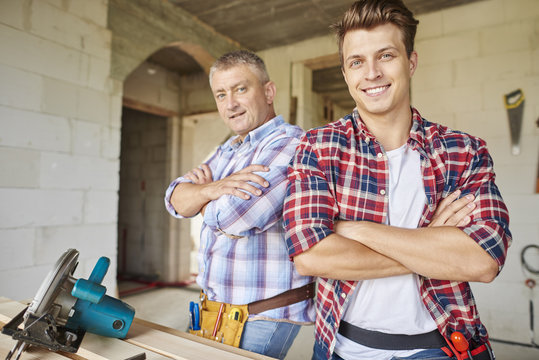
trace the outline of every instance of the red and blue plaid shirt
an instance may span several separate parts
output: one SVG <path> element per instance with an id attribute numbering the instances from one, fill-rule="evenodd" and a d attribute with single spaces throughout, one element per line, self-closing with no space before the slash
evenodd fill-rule
<path id="1" fill-rule="evenodd" d="M 389 169 L 383 149 L 361 120 L 356 108 L 352 114 L 325 126 L 308 131 L 300 142 L 288 171 L 289 182 L 284 207 L 284 223 L 289 254 L 293 258 L 333 233 L 334 220 L 386 222 L 388 201 L 385 190 L 388 186 Z M 439 202 L 457 189 L 462 190 L 462 196 L 470 193 L 475 195 L 476 209 L 469 224 L 461 229 L 472 238 L 497 261 L 500 271 L 503 266 L 511 239 L 508 212 L 494 180 L 493 163 L 483 140 L 427 121 L 421 117 L 416 109 L 412 109 L 412 125 L 407 145 L 420 153 L 424 187 L 427 200 L 418 227 L 424 227 L 429 224 Z M 486 329 L 480 320 L 469 283 L 431 279 L 420 276 L 420 290 L 424 304 L 431 314 L 442 334 L 448 336 L 454 331 L 459 331 L 469 338 L 483 343 L 488 337 Z M 324 343 L 329 355 L 333 352 L 336 334 L 347 298 L 353 291 L 358 282 L 319 278 L 317 296 L 316 341 Z"/>

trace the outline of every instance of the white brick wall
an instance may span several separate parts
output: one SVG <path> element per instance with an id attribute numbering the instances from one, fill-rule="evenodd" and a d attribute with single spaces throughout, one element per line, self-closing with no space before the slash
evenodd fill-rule
<path id="1" fill-rule="evenodd" d="M 509 209 L 513 239 L 504 270 L 492 284 L 472 284 L 481 316 L 492 337 L 529 343 L 529 324 L 528 303 L 530 295 L 538 302 L 537 288 L 532 294 L 524 284 L 525 278 L 520 263 L 520 251 L 526 244 L 539 243 L 539 194 L 535 194 L 539 147 L 539 133 L 534 122 L 539 116 L 539 65 L 538 48 L 539 2 L 532 0 L 487 0 L 419 17 L 420 22 L 416 44 L 419 57 L 419 65 L 412 84 L 412 95 L 413 103 L 427 119 L 444 124 L 480 137 L 486 140 L 494 162 L 498 185 Z M 519 88 L 523 90 L 526 98 L 521 137 L 521 153 L 517 157 L 511 154 L 510 136 L 507 115 L 503 101 L 503 95 Z M 535 322 L 539 319 L 536 311 Z M 536 333 L 535 342 L 539 339 Z"/>
<path id="2" fill-rule="evenodd" d="M 115 289 L 117 199 L 118 181 L 121 98 L 122 86 L 109 78 L 111 33 L 107 28 L 108 0 L 89 1 L 81 0 L 59 1 L 50 0 L 32 1 L 4 0 L 0 2 L 0 137 L 0 261 L 0 295 L 20 299 L 32 297 L 46 274 L 61 254 L 69 247 L 79 248 L 81 261 L 79 276 L 87 276 L 99 256 L 108 255 L 114 263 L 110 283 Z"/>
<path id="3" fill-rule="evenodd" d="M 65 118 L 35 112 L 18 110 L 5 107 L 0 107 L 0 129 L 2 129 L 2 135 L 0 138 L 0 146 L 5 146 L 41 150 L 45 150 L 66 152 L 70 150 L 71 142 L 69 121 Z M 0 86 L 8 86 L 3 84 Z"/>

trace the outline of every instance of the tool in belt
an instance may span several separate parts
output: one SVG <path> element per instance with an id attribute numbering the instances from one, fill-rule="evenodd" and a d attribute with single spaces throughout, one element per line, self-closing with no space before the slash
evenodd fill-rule
<path id="1" fill-rule="evenodd" d="M 190 303 L 190 322 L 189 333 L 208 338 L 226 344 L 239 347 L 244 325 L 250 314 L 257 314 L 265 311 L 290 305 L 313 298 L 315 294 L 315 283 L 313 282 L 298 288 L 289 290 L 270 298 L 257 301 L 243 305 L 237 305 L 217 302 L 208 300 L 204 293 L 201 291 L 200 304 Z"/>
<path id="2" fill-rule="evenodd" d="M 438 330 L 435 330 L 427 333 L 414 335 L 398 334 L 389 334 L 376 331 L 368 330 L 358 327 L 343 320 L 341 320 L 338 332 L 343 336 L 353 341 L 362 345 L 378 349 L 393 350 L 431 349 L 438 348 L 445 352 L 450 357 L 454 356 L 459 360 L 496 360 L 489 343 L 486 343 L 472 348 L 465 337 L 459 332 L 453 332 L 449 340 L 442 336 Z"/>

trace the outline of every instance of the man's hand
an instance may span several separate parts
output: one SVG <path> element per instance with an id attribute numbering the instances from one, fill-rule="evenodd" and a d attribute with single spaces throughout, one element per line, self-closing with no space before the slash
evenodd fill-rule
<path id="1" fill-rule="evenodd" d="M 428 227 L 447 226 L 451 226 L 462 227 L 468 225 L 472 218 L 469 216 L 476 206 L 473 202 L 474 197 L 471 193 L 459 199 L 461 192 L 460 190 L 456 190 L 440 202 Z"/>
<path id="2" fill-rule="evenodd" d="M 267 166 L 256 164 L 250 165 L 241 170 L 226 177 L 220 180 L 214 181 L 211 170 L 207 165 L 203 164 L 200 168 L 193 169 L 187 174 L 183 176 L 194 183 L 180 183 L 174 190 L 171 197 L 171 202 L 177 213 L 187 217 L 195 215 L 203 210 L 210 201 L 219 199 L 222 195 L 233 195 L 245 200 L 250 199 L 251 194 L 257 196 L 261 195 L 262 191 L 252 184 L 268 187 L 269 183 L 261 176 L 254 173 L 257 172 L 266 172 L 270 170 Z"/>
<path id="3" fill-rule="evenodd" d="M 188 178 L 198 184 L 204 185 L 200 191 L 202 196 L 209 201 L 217 199 L 224 195 L 232 195 L 246 200 L 250 199 L 250 194 L 258 196 L 262 194 L 262 191 L 250 183 L 258 184 L 263 187 L 268 187 L 269 183 L 261 176 L 253 172 L 266 172 L 270 169 L 263 165 L 253 164 L 220 180 L 212 181 L 211 171 L 207 165 L 203 165 L 203 169 L 195 169 L 188 174 Z"/>
<path id="4" fill-rule="evenodd" d="M 210 167 L 206 164 L 202 164 L 200 168 L 195 168 L 185 175 L 184 178 L 191 180 L 194 184 L 198 184 L 199 185 L 208 183 L 213 181 L 212 173 Z"/>

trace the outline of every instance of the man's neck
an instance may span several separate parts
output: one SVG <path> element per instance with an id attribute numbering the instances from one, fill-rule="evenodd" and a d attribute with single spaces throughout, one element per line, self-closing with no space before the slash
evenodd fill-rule
<path id="1" fill-rule="evenodd" d="M 412 113 L 410 108 L 408 107 L 407 111 L 402 111 L 397 114 L 391 113 L 393 114 L 374 115 L 370 114 L 365 116 L 360 113 L 361 118 L 369 130 L 375 137 L 378 142 L 383 146 L 385 151 L 397 149 L 406 143 L 408 139 L 412 123 Z"/>

